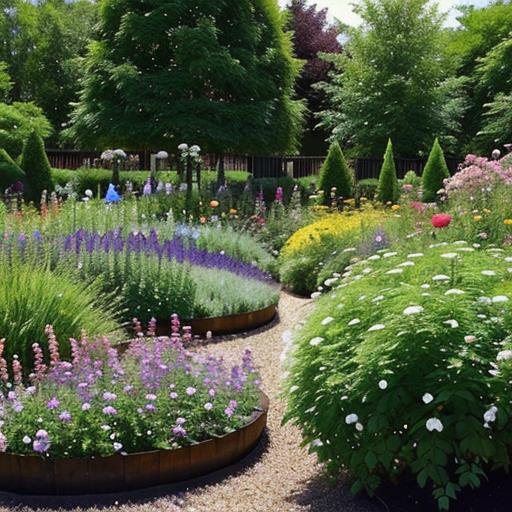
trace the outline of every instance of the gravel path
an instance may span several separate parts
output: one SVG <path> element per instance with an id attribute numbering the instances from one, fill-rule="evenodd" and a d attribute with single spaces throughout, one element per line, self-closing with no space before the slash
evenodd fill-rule
<path id="1" fill-rule="evenodd" d="M 99 497 L 69 498 L 20 497 L 0 493 L 0 511 L 12 510 L 13 505 L 25 510 L 62 508 L 81 510 L 97 510 L 96 505 L 107 511 L 140 512 L 160 511 L 173 512 L 383 512 L 387 507 L 378 502 L 351 496 L 347 486 L 341 484 L 335 487 L 328 485 L 314 456 L 308 455 L 306 450 L 300 448 L 301 437 L 298 429 L 290 425 L 282 426 L 281 421 L 286 406 L 279 396 L 282 373 L 280 366 L 280 356 L 283 348 L 282 335 L 284 331 L 293 329 L 304 319 L 311 308 L 311 301 L 283 294 L 280 304 L 280 322 L 276 322 L 271 327 L 246 337 L 229 337 L 208 346 L 206 350 L 226 357 L 239 359 L 242 352 L 247 346 L 251 348 L 262 375 L 264 390 L 270 398 L 271 404 L 268 421 L 268 435 L 254 454 L 237 466 L 201 481 L 192 489 L 177 486 L 165 487 L 115 496 L 109 495 Z"/>

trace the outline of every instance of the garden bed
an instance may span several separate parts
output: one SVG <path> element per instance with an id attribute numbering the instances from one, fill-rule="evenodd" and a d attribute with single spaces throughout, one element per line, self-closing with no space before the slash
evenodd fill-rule
<path id="1" fill-rule="evenodd" d="M 185 321 L 184 324 L 191 327 L 194 334 L 203 335 L 210 332 L 214 335 L 232 334 L 250 331 L 263 326 L 271 322 L 275 317 L 277 313 L 277 304 L 273 304 L 265 308 L 251 312 L 237 314 L 217 317 L 197 319 Z M 166 336 L 170 334 L 171 330 L 168 320 L 159 320 L 157 323 L 156 332 L 158 336 Z"/>
<path id="2" fill-rule="evenodd" d="M 60 495 L 74 495 L 119 492 L 178 482 L 204 475 L 235 463 L 251 452 L 256 446 L 266 426 L 269 403 L 267 396 L 262 393 L 259 406 L 254 412 L 249 423 L 237 430 L 226 435 L 196 444 L 172 450 L 159 450 L 125 455 L 117 454 L 109 457 L 64 459 L 51 460 L 38 456 L 19 455 L 6 453 L 0 453 L 0 490 L 5 491 L 29 494 Z"/>

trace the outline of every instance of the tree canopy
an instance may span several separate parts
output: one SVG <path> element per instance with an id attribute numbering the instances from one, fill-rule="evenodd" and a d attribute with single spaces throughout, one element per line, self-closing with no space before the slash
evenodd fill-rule
<path id="1" fill-rule="evenodd" d="M 274 0 L 169 0 L 151 4 L 140 0 L 105 0 L 101 5 L 98 40 L 91 45 L 80 101 L 76 108 L 68 134 L 81 144 L 91 146 L 123 146 L 127 148 L 174 148 L 181 142 L 196 143 L 210 152 L 267 153 L 292 151 L 296 148 L 301 129 L 303 105 L 292 98 L 294 83 L 300 67 L 298 61 L 292 57 L 290 37 L 283 31 L 283 17 Z"/>

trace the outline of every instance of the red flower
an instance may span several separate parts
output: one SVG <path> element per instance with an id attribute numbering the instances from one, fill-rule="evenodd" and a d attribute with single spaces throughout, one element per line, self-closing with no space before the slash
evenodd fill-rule
<path id="1" fill-rule="evenodd" d="M 450 224 L 452 220 L 452 216 L 448 214 L 437 214 L 432 217 L 432 223 L 433 227 L 438 228 L 444 228 L 450 225 Z"/>

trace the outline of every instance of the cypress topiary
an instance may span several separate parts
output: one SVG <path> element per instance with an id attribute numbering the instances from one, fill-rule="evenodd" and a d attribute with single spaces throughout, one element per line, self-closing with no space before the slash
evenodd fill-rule
<path id="1" fill-rule="evenodd" d="M 24 146 L 21 158 L 21 167 L 25 173 L 24 195 L 26 200 L 38 203 L 44 190 L 51 191 L 53 187 L 50 165 L 46 154 L 43 140 L 34 130 L 29 136 Z"/>
<path id="2" fill-rule="evenodd" d="M 384 160 L 379 177 L 379 183 L 377 193 L 378 200 L 384 203 L 390 202 L 395 203 L 399 200 L 399 187 L 393 153 L 393 147 L 391 139 L 389 139 L 386 151 L 384 156 Z"/>
<path id="3" fill-rule="evenodd" d="M 424 170 L 422 179 L 423 191 L 422 198 L 423 202 L 435 202 L 437 199 L 437 192 L 444 187 L 444 180 L 450 176 L 442 148 L 437 137 L 434 142 L 434 143 Z"/>
<path id="4" fill-rule="evenodd" d="M 340 146 L 337 142 L 333 142 L 330 147 L 327 157 L 321 169 L 320 174 L 319 188 L 324 191 L 324 204 L 329 204 L 330 200 L 330 193 L 332 188 L 336 187 L 336 195 L 340 197 L 347 198 L 352 197 L 353 185 L 353 180 L 351 171 L 348 166 Z"/>
<path id="5" fill-rule="evenodd" d="M 25 182 L 25 174 L 19 166 L 10 156 L 5 149 L 1 148 L 0 151 L 0 191 L 4 191 L 12 186 L 17 182 Z"/>

